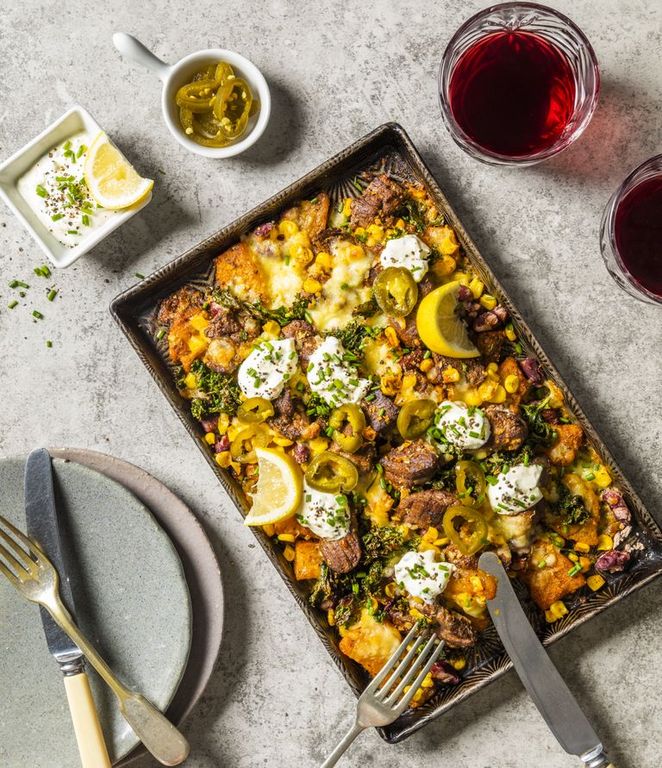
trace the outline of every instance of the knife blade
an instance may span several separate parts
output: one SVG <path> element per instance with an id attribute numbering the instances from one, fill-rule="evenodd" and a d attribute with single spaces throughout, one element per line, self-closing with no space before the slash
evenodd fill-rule
<path id="1" fill-rule="evenodd" d="M 40 606 L 41 619 L 49 651 L 56 660 L 64 676 L 65 687 L 81 761 L 83 768 L 110 768 L 111 765 L 85 669 L 84 656 L 78 647 L 55 622 L 47 611 Z M 58 573 L 60 598 L 71 615 L 75 617 L 75 606 L 67 559 L 67 551 L 63 546 L 61 529 L 57 511 L 50 454 L 44 449 L 36 449 L 29 454 L 26 462 L 24 495 L 28 535 L 38 543 Z"/>
<path id="2" fill-rule="evenodd" d="M 577 755 L 588 768 L 614 768 L 605 754 L 601 741 L 548 655 L 525 614 L 500 560 L 494 552 L 485 552 L 479 558 L 479 567 L 497 579 L 497 589 L 494 598 L 486 602 L 491 618 L 518 675 L 537 708 L 559 743 L 567 753 Z"/>

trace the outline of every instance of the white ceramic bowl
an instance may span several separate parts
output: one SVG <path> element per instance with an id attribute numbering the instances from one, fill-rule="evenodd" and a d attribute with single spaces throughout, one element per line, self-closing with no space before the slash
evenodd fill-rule
<path id="1" fill-rule="evenodd" d="M 174 65 L 170 66 L 157 57 L 133 36 L 120 32 L 113 34 L 113 43 L 121 54 L 138 62 L 155 72 L 163 83 L 161 103 L 164 121 L 174 138 L 189 151 L 209 158 L 228 158 L 242 153 L 256 142 L 263 133 L 269 120 L 271 109 L 271 99 L 268 84 L 259 69 L 249 60 L 237 53 L 226 49 L 216 48 L 199 50 L 183 58 Z M 245 79 L 259 100 L 259 110 L 249 120 L 245 137 L 225 147 L 207 147 L 196 143 L 185 134 L 181 126 L 175 96 L 178 89 L 190 81 L 194 72 L 202 66 L 223 61 L 230 64 L 238 76 Z"/>
<path id="2" fill-rule="evenodd" d="M 58 241 L 44 225 L 17 188 L 18 180 L 41 158 L 53 147 L 81 131 L 86 131 L 93 137 L 102 130 L 98 123 L 83 107 L 75 105 L 34 139 L 0 165 L 0 196 L 29 232 L 53 265 L 58 268 L 67 267 L 90 250 L 114 230 L 133 216 L 151 201 L 151 194 L 142 202 L 134 207 L 119 211 L 100 226 L 94 229 L 75 247 L 68 247 Z"/>

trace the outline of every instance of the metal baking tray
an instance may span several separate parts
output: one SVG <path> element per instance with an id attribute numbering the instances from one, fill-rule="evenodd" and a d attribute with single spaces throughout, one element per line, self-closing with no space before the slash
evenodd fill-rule
<path id="1" fill-rule="evenodd" d="M 507 307 L 526 351 L 538 357 L 548 375 L 557 382 L 588 438 L 610 469 L 633 514 L 635 529 L 644 548 L 634 553 L 632 564 L 625 573 L 609 575 L 607 585 L 596 593 L 576 595 L 569 603 L 569 614 L 550 626 L 523 593 L 531 621 L 547 646 L 662 574 L 662 531 L 631 486 L 519 312 L 475 246 L 442 191 L 401 125 L 387 122 L 283 190 L 195 246 L 112 301 L 111 312 L 160 389 L 170 403 L 241 514 L 247 510 L 247 500 L 234 478 L 216 464 L 203 438 L 202 428 L 190 414 L 188 402 L 179 395 L 168 359 L 165 338 L 157 342 L 155 316 L 159 301 L 185 283 L 204 287 L 213 281 L 212 259 L 254 227 L 273 218 L 299 200 L 327 190 L 332 201 L 359 194 L 352 180 L 379 169 L 396 179 L 422 182 L 453 228 L 472 265 L 491 292 Z M 384 740 L 395 744 L 507 672 L 512 666 L 493 628 L 488 628 L 473 651 L 460 684 L 440 686 L 434 696 L 421 707 L 405 712 L 396 722 L 379 730 Z M 294 579 L 291 564 L 286 561 L 277 546 L 258 528 L 253 532 L 355 694 L 360 695 L 368 680 L 366 672 L 339 651 L 333 629 L 327 625 L 325 614 L 309 605 L 304 588 Z"/>

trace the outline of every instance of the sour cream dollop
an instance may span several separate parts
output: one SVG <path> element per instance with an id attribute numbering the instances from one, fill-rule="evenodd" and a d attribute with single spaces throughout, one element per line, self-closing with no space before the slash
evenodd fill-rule
<path id="1" fill-rule="evenodd" d="M 330 540 L 336 540 L 344 538 L 350 531 L 350 517 L 347 497 L 343 494 L 337 494 L 321 492 L 311 487 L 305 481 L 302 504 L 297 514 L 297 519 L 300 524 L 307 527 L 320 538 Z"/>
<path id="2" fill-rule="evenodd" d="M 499 514 L 506 515 L 519 514 L 532 507 L 542 499 L 542 493 L 538 485 L 542 472 L 542 466 L 534 464 L 527 466 L 519 464 L 511 467 L 507 472 L 498 475 L 496 484 L 488 486 L 487 493 L 490 504 L 493 510 Z"/>
<path id="3" fill-rule="evenodd" d="M 412 551 L 406 552 L 394 567 L 396 583 L 407 591 L 410 595 L 421 598 L 426 602 L 433 602 L 436 597 L 443 592 L 447 585 L 455 566 L 449 562 L 437 561 L 432 550 L 422 552 Z"/>
<path id="4" fill-rule="evenodd" d="M 383 267 L 402 267 L 408 269 L 416 282 L 420 282 L 427 272 L 429 267 L 428 260 L 430 250 L 428 246 L 415 235 L 405 235 L 405 236 L 388 240 L 380 256 L 380 261 Z"/>
<path id="5" fill-rule="evenodd" d="M 277 340 L 260 342 L 242 363 L 238 371 L 238 383 L 241 390 L 246 397 L 261 397 L 271 400 L 277 397 L 282 391 L 285 385 L 295 372 L 298 364 L 298 358 L 293 339 L 283 339 Z"/>
<path id="6" fill-rule="evenodd" d="M 481 448 L 489 439 L 491 431 L 490 423 L 485 414 L 480 408 L 467 406 L 462 402 L 443 401 L 438 408 L 435 418 L 435 425 L 445 440 L 452 445 L 464 450 L 475 450 Z"/>
<path id="7" fill-rule="evenodd" d="M 329 335 L 311 355 L 307 372 L 308 381 L 312 391 L 320 395 L 329 406 L 334 407 L 347 403 L 358 403 L 367 393 L 370 387 L 370 381 L 360 377 L 355 366 L 347 360 L 344 346 L 338 338 Z"/>

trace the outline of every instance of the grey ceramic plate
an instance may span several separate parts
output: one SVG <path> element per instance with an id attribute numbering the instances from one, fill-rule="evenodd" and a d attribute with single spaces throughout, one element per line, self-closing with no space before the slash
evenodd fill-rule
<path id="1" fill-rule="evenodd" d="M 129 684 L 136 687 L 161 708 L 166 710 L 178 687 L 189 656 L 191 636 L 191 610 L 188 590 L 180 560 L 172 543 L 145 506 L 121 485 L 86 467 L 57 459 L 53 462 L 58 506 L 64 523 L 68 526 L 78 573 L 73 575 L 79 622 L 115 670 Z M 4 579 L 0 583 L 0 755 L 2 768 L 66 768 L 80 765 L 59 668 L 47 651 L 37 607 L 23 601 Z M 139 740 L 120 716 L 111 693 L 91 671 L 90 678 L 111 755 L 115 760 L 134 748 Z M 23 493 L 24 458 L 0 459 L 0 512 L 24 530 Z"/>
<path id="2" fill-rule="evenodd" d="M 644 546 L 636 552 L 632 565 L 625 573 L 609 575 L 607 585 L 596 593 L 578 593 L 569 604 L 569 614 L 552 625 L 542 622 L 540 613 L 525 596 L 527 611 L 545 645 L 549 645 L 662 574 L 662 530 L 631 486 L 530 328 L 476 247 L 446 197 L 402 127 L 392 122 L 381 126 L 248 213 L 218 231 L 115 299 L 110 308 L 132 345 L 179 416 L 241 514 L 245 514 L 248 503 L 237 482 L 216 464 L 203 438 L 201 426 L 193 419 L 188 402 L 180 396 L 167 354 L 167 338 L 157 334 L 156 311 L 160 300 L 185 283 L 205 287 L 213 280 L 213 257 L 238 241 L 241 235 L 272 219 L 300 199 L 309 199 L 325 189 L 334 203 L 347 196 L 355 197 L 375 174 L 385 172 L 396 180 L 422 183 L 457 234 L 460 243 L 478 275 L 509 312 L 527 355 L 538 357 L 546 374 L 560 386 L 570 407 L 581 424 L 589 440 L 606 463 L 618 487 L 622 489 L 635 521 L 635 535 Z M 512 665 L 492 626 L 482 634 L 458 686 L 440 686 L 433 697 L 421 707 L 405 712 L 396 722 L 378 731 L 387 741 L 398 742 L 504 674 Z M 329 626 L 323 613 L 309 606 L 306 588 L 294 578 L 291 565 L 284 559 L 281 549 L 258 528 L 252 530 L 357 697 L 367 685 L 367 674 L 339 651 L 335 629 Z"/>

